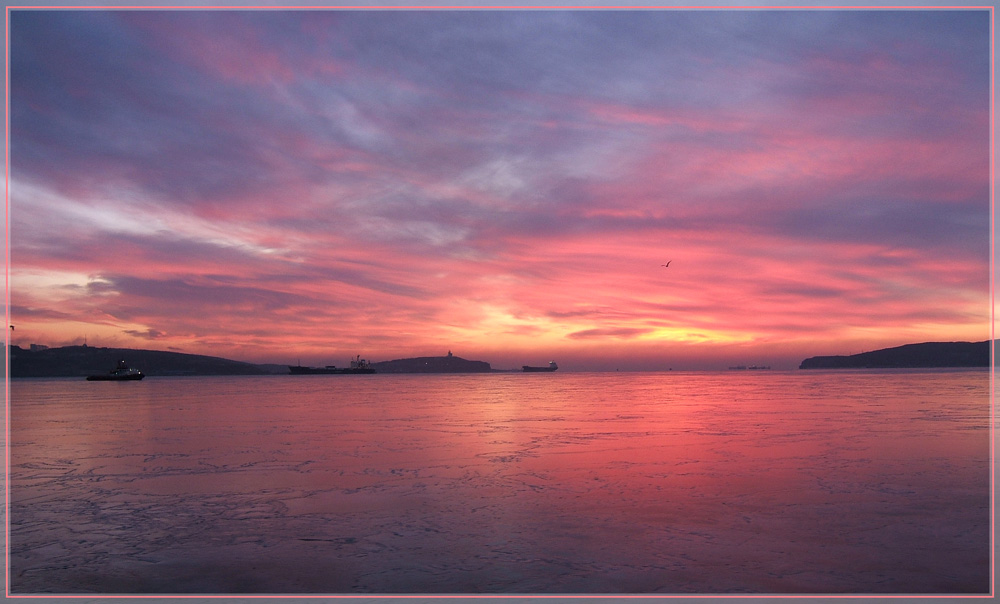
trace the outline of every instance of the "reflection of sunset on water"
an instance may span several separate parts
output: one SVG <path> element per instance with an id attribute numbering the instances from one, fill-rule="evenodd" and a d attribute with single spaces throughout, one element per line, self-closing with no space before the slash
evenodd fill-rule
<path id="1" fill-rule="evenodd" d="M 396 375 L 155 378 L 132 384 L 86 384 L 93 398 L 81 397 L 77 380 L 15 380 L 12 389 L 11 545 L 14 591 L 62 592 L 473 593 L 982 593 L 989 575 L 989 372 L 953 371 L 567 373 L 437 376 Z"/>

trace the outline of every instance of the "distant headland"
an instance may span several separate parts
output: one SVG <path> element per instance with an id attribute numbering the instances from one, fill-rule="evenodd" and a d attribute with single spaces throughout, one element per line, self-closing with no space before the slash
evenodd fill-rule
<path id="1" fill-rule="evenodd" d="M 78 346 L 26 349 L 10 345 L 10 374 L 11 378 L 30 377 L 78 377 L 106 373 L 121 360 L 126 360 L 130 366 L 139 369 L 148 376 L 201 376 L 224 375 L 264 375 L 276 372 L 276 366 L 259 365 L 209 356 L 151 350 Z M 288 372 L 287 366 L 283 366 L 284 372 Z"/>
<path id="2" fill-rule="evenodd" d="M 991 340 L 981 342 L 930 342 L 906 345 L 845 356 L 818 356 L 805 359 L 800 365 L 799 369 L 842 369 L 865 368 L 947 368 L 970 367 L 989 367 Z"/>

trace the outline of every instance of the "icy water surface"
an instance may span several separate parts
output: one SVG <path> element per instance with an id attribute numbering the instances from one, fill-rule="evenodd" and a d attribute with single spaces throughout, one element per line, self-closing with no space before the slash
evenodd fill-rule
<path id="1" fill-rule="evenodd" d="M 13 593 L 963 593 L 990 590 L 989 373 L 984 371 L 924 372 L 800 372 L 294 376 L 215 378 L 152 378 L 129 384 L 75 380 L 13 380 L 10 384 L 10 586 Z"/>

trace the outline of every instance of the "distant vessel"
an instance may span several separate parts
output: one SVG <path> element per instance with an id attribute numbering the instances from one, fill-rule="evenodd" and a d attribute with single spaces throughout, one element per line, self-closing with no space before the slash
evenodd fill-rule
<path id="1" fill-rule="evenodd" d="M 107 374 L 92 375 L 87 377 L 87 381 L 129 381 L 140 380 L 145 377 L 143 373 L 137 369 L 129 368 L 124 360 L 120 360 L 115 368 Z"/>
<path id="2" fill-rule="evenodd" d="M 332 365 L 323 367 L 305 367 L 300 365 L 294 366 L 289 366 L 290 374 L 296 375 L 335 374 L 372 374 L 376 373 L 375 369 L 371 368 L 369 361 L 362 359 L 359 354 L 355 359 L 350 362 L 350 367 L 346 368 L 338 368 Z"/>
<path id="3" fill-rule="evenodd" d="M 755 365 L 747 366 L 739 365 L 741 366 L 730 366 L 728 370 L 767 370 L 771 369 L 770 366 L 759 366 Z"/>
<path id="4" fill-rule="evenodd" d="M 556 371 L 558 367 L 555 361 L 551 361 L 546 367 L 526 366 L 528 365 L 522 366 L 523 372 L 551 372 Z"/>

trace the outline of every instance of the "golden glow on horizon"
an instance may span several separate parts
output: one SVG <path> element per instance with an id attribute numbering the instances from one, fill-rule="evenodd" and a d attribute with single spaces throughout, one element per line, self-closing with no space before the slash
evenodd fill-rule
<path id="1" fill-rule="evenodd" d="M 728 332 L 713 330 L 705 330 L 693 331 L 688 328 L 677 327 L 675 328 L 657 328 L 650 332 L 640 334 L 635 338 L 640 341 L 658 341 L 666 343 L 693 343 L 702 344 L 706 343 L 723 344 L 743 344 L 752 342 L 755 338 L 750 334 L 742 333 L 738 331 Z"/>

